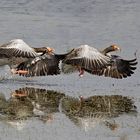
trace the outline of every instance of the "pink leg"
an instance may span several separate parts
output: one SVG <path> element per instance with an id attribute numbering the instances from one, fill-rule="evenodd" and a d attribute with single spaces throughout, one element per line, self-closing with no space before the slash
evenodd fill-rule
<path id="1" fill-rule="evenodd" d="M 27 74 L 28 74 L 28 71 L 26 70 L 19 70 L 14 72 L 16 73 L 14 74 L 24 74 L 22 75 Z"/>
<path id="2" fill-rule="evenodd" d="M 83 77 L 84 73 L 84 69 L 81 69 L 80 73 L 79 74 L 80 77 Z"/>
<path id="3" fill-rule="evenodd" d="M 80 66 L 77 66 L 79 72 L 79 76 L 82 77 L 83 77 L 84 72 L 84 68 L 83 70 Z"/>

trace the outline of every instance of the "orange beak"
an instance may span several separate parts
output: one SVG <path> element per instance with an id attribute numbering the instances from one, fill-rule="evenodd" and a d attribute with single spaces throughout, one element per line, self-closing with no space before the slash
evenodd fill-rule
<path id="1" fill-rule="evenodd" d="M 113 45 L 114 50 L 120 50 L 121 52 L 121 48 L 116 45 Z"/>
<path id="2" fill-rule="evenodd" d="M 55 50 L 53 48 L 47 47 L 48 53 L 53 53 Z"/>

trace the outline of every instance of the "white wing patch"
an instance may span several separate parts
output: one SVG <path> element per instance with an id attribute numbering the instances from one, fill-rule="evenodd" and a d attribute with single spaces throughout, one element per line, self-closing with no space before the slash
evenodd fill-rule
<path id="1" fill-rule="evenodd" d="M 9 52 L 9 56 L 11 52 L 12 53 L 16 56 L 16 55 L 19 56 L 21 55 L 21 57 L 32 56 L 37 56 L 37 54 L 34 50 L 34 49 L 27 45 L 23 40 L 19 39 L 16 39 L 12 40 L 8 43 L 1 46 L 0 48 L 2 52 L 6 54 L 7 52 L 7 56 Z"/>
<path id="2" fill-rule="evenodd" d="M 95 60 L 99 60 L 99 62 L 101 58 L 104 62 L 104 60 L 108 60 L 110 59 L 101 53 L 96 49 L 87 45 L 81 45 L 82 50 L 79 56 L 81 55 L 81 57 L 84 57 L 88 59 Z"/>
<path id="3" fill-rule="evenodd" d="M 66 61 L 67 64 L 78 65 L 84 68 L 89 69 L 94 69 L 106 67 L 110 62 L 110 58 L 106 56 L 101 53 L 96 49 L 87 45 L 81 45 L 79 48 L 75 49 L 75 51 L 77 55 L 74 56 L 76 57 L 72 57 L 67 60 Z"/>

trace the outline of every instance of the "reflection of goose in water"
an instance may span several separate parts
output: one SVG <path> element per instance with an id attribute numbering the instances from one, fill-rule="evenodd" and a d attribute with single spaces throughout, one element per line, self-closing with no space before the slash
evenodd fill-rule
<path id="1" fill-rule="evenodd" d="M 0 112 L 3 114 L 5 114 L 4 118 L 5 117 L 8 120 L 12 120 L 25 119 L 32 116 L 33 114 L 32 109 L 33 111 L 33 107 L 31 103 L 29 102 L 31 101 L 26 100 L 26 101 L 18 99 L 19 98 L 11 98 L 7 100 L 6 99 L 4 100 L 3 98 L 3 102 L 1 102 L 0 108 Z M 0 99 L 2 100 L 2 98 Z"/>
<path id="2" fill-rule="evenodd" d="M 9 42 L 4 44 L 0 46 L 0 66 L 6 65 L 10 65 L 9 66 L 13 73 L 15 72 L 16 74 L 15 68 L 21 63 L 28 60 L 29 59 L 34 58 L 44 53 L 51 53 L 53 50 L 52 49 L 48 47 L 34 48 L 31 47 L 26 44 L 23 40 L 19 39 L 15 39 L 10 41 Z M 18 71 L 17 73 L 22 73 L 22 71 Z M 24 74 L 24 71 L 23 72 Z"/>
<path id="3" fill-rule="evenodd" d="M 56 91 L 43 89 L 31 88 L 20 88 L 20 89 L 13 91 L 10 99 L 6 100 L 5 96 L 3 95 L 0 96 L 0 120 L 12 125 L 13 126 L 18 128 L 16 129 L 21 129 L 21 127 L 24 126 L 24 125 L 29 118 L 34 117 L 35 117 L 44 122 L 52 121 L 53 119 L 53 113 L 59 112 L 59 103 L 60 99 L 64 97 L 66 95 L 62 93 Z M 19 125 L 22 121 L 22 126 Z"/>
<path id="4" fill-rule="evenodd" d="M 7 100 L 6 99 L 3 94 L 0 97 L 0 120 L 2 120 L 6 122 L 17 122 L 22 120 L 22 121 L 31 119 L 33 117 L 40 120 L 44 122 L 52 121 L 53 119 L 53 114 L 57 115 L 58 112 L 61 113 L 65 114 L 68 118 L 78 126 L 84 128 L 87 130 L 94 127 L 98 125 L 103 124 L 112 130 L 117 129 L 115 128 L 119 125 L 114 121 L 111 120 L 125 113 L 127 114 L 131 113 L 132 114 L 137 113 L 136 108 L 136 107 L 131 99 L 127 97 L 119 95 L 105 96 L 92 96 L 88 98 L 82 98 L 84 97 L 76 98 L 67 96 L 63 93 L 58 92 L 56 91 L 26 87 L 27 88 L 22 88 L 14 91 L 12 94 L 11 98 Z"/>
<path id="5" fill-rule="evenodd" d="M 58 111 L 59 103 L 60 99 L 66 95 L 63 93 L 51 90 L 41 89 L 29 87 L 25 87 L 27 88 L 22 88 L 14 91 L 12 95 L 13 97 L 22 98 L 22 97 L 29 100 L 33 105 L 37 109 L 41 111 L 45 111 L 43 112 L 48 113 L 58 112 L 59 110 Z"/>
<path id="6" fill-rule="evenodd" d="M 26 123 L 27 125 L 26 120 L 32 116 L 33 116 L 33 107 L 31 103 L 27 100 L 27 101 L 16 99 L 18 98 L 14 98 L 6 99 L 3 93 L 3 96 L 1 96 L 2 94 L 0 96 L 0 121 L 1 121 L 17 129 L 17 130 L 21 130 L 25 127 Z"/>
<path id="7" fill-rule="evenodd" d="M 0 99 L 0 112 L 2 112 L 7 119 L 8 120 L 13 120 L 26 119 L 29 117 L 41 117 L 45 119 L 45 117 L 51 116 L 50 114 L 54 113 L 59 112 L 59 105 L 60 99 L 64 97 L 65 95 L 66 94 L 62 93 L 56 91 L 43 89 L 31 88 L 27 87 L 29 88 L 23 88 L 16 90 L 13 93 L 12 91 L 12 96 L 10 99 L 6 100 L 5 97 L 1 96 Z"/>
<path id="8" fill-rule="evenodd" d="M 80 99 L 75 98 L 71 97 L 64 97 L 61 101 L 61 111 L 73 121 L 76 125 L 81 127 L 87 130 L 94 127 L 99 124 L 102 123 L 108 127 L 112 130 L 116 127 L 118 126 L 114 121 L 112 122 L 111 120 L 112 118 L 120 116 L 121 114 L 128 113 L 136 113 L 136 107 L 131 99 L 127 97 L 119 95 L 115 95 L 109 96 L 105 95 L 107 96 L 92 96 L 88 98 L 84 99 L 85 98 L 80 97 Z"/>

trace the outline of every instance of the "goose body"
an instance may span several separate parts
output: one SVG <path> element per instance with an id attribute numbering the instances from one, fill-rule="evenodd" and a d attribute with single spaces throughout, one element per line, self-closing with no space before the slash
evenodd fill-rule
<path id="1" fill-rule="evenodd" d="M 136 68 L 136 63 L 137 65 L 136 59 L 128 60 L 123 59 L 120 57 L 115 55 L 111 55 L 110 52 L 115 51 L 121 49 L 115 45 L 113 45 L 101 51 L 99 51 L 96 49 L 87 45 L 81 45 L 80 47 L 72 49 L 69 53 L 61 55 L 52 53 L 53 54 L 46 54 L 32 59 L 22 63 L 17 67 L 17 70 L 26 70 L 27 72 L 26 74 L 22 74 L 20 75 L 31 76 L 39 76 L 50 75 L 59 74 L 62 72 L 67 73 L 69 69 L 73 72 L 74 71 L 78 71 L 80 72 L 79 76 L 83 75 L 85 71 L 91 74 L 108 77 L 120 79 L 125 78 L 132 75 L 135 72 L 133 72 Z M 62 65 L 60 65 L 60 60 L 62 63 Z M 65 71 L 66 68 L 68 68 L 66 72 Z"/>
<path id="2" fill-rule="evenodd" d="M 33 76 L 38 76 L 53 75 L 57 75 L 61 73 L 61 70 L 60 65 L 61 61 L 65 58 L 66 54 L 46 54 L 39 56 L 35 58 L 31 59 L 19 64 L 16 69 L 17 69 L 17 71 L 23 70 L 28 72 L 23 74 L 21 72 L 20 75 L 28 77 Z"/>
<path id="3" fill-rule="evenodd" d="M 120 50 L 120 48 L 119 47 L 115 45 L 112 45 L 100 51 L 95 50 L 97 51 L 96 52 L 103 54 L 105 56 L 110 57 L 109 51 L 110 52 Z M 77 67 L 64 63 L 62 65 L 62 72 L 66 74 L 76 72 L 78 70 Z M 88 70 L 91 71 L 93 70 Z"/>
<path id="4" fill-rule="evenodd" d="M 125 78 L 132 75 L 133 74 L 135 69 L 136 69 L 137 61 L 137 59 L 135 58 L 130 60 L 126 60 L 122 58 L 121 57 L 116 55 L 112 55 L 111 52 L 113 52 L 121 49 L 116 45 L 112 45 L 100 51 L 100 53 L 101 53 L 106 56 L 110 58 L 111 59 L 111 63 L 105 67 L 103 68 L 91 69 L 93 70 L 85 68 L 84 69 L 85 71 L 91 74 L 95 75 L 108 77 L 120 79 Z M 77 71 L 77 68 L 72 66 L 73 65 L 68 65 L 64 63 L 63 63 L 62 67 L 62 71 L 67 74 L 67 73 L 71 73 Z"/>
<path id="5" fill-rule="evenodd" d="M 61 55 L 57 54 L 45 55 L 36 58 L 29 62 L 28 60 L 27 63 L 23 63 L 16 68 L 19 70 L 28 70 L 29 76 L 37 76 L 46 75 L 50 75 L 51 72 L 48 72 L 48 69 L 50 69 L 50 71 L 55 71 L 51 68 L 52 66 L 53 65 L 56 70 L 62 68 L 59 68 L 58 69 L 60 60 L 63 62 L 61 63 L 72 65 L 70 66 L 76 67 L 81 73 L 83 69 L 87 69 L 91 70 L 101 68 L 105 68 L 110 62 L 110 58 L 106 56 L 101 53 L 96 49 L 87 45 L 83 45 L 79 47 L 71 50 L 69 53 Z M 44 70 L 43 75 L 40 71 Z M 38 61 L 35 60 L 39 59 L 38 60 Z M 34 62 L 36 63 L 33 63 Z"/>
<path id="6" fill-rule="evenodd" d="M 83 68 L 92 69 L 90 70 L 94 69 L 103 68 L 110 63 L 110 58 L 106 56 L 101 53 L 96 49 L 87 45 L 81 45 L 81 46 L 72 50 L 71 53 L 69 53 L 63 61 L 63 63 L 72 65 L 73 66 L 78 66 Z"/>
<path id="7" fill-rule="evenodd" d="M 136 58 L 128 60 L 124 59 L 119 56 L 115 55 L 111 55 L 110 52 L 115 51 L 121 49 L 115 45 L 111 45 L 110 47 L 106 48 L 102 51 L 100 52 L 107 56 L 111 58 L 112 62 L 111 60 L 111 65 L 110 65 L 105 68 L 94 70 L 85 69 L 86 72 L 87 70 L 87 72 L 95 75 L 108 77 L 120 79 L 129 77 L 130 76 L 134 73 L 134 71 L 136 68 L 137 63 L 137 59 Z"/>
<path id="8" fill-rule="evenodd" d="M 4 44 L 0 46 L 0 66 L 7 65 L 9 65 L 11 69 L 15 69 L 19 64 L 32 58 L 34 58 L 44 53 L 44 52 L 48 52 L 49 51 L 47 47 L 39 48 L 33 48 L 26 44 L 23 40 L 19 39 L 15 39 L 10 41 L 9 42 Z"/>

